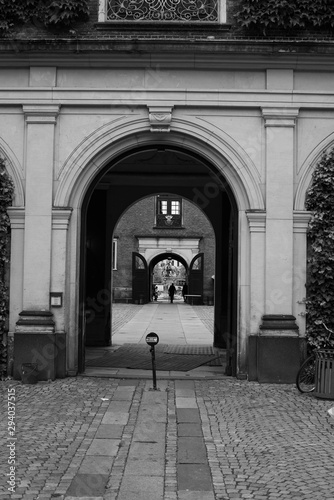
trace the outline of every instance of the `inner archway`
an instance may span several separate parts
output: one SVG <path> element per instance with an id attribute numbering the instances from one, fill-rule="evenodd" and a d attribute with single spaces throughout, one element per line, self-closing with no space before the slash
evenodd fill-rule
<path id="1" fill-rule="evenodd" d="M 150 271 L 152 294 L 152 301 L 160 302 L 169 300 L 169 296 L 168 291 L 172 283 L 176 287 L 175 300 L 182 300 L 183 298 L 182 290 L 187 287 L 188 281 L 188 264 L 181 256 L 170 253 L 166 253 L 153 258 L 150 264 Z"/>
<path id="2" fill-rule="evenodd" d="M 112 261 L 112 245 L 114 230 L 119 219 L 126 209 L 141 199 L 163 193 L 169 196 L 178 196 L 190 201 L 199 207 L 211 223 L 215 236 L 215 263 L 214 296 L 215 307 L 214 346 L 224 348 L 236 344 L 236 289 L 236 256 L 237 214 L 236 203 L 231 191 L 224 178 L 204 159 L 188 151 L 176 147 L 170 148 L 153 146 L 134 150 L 112 162 L 97 177 L 87 193 L 83 209 L 82 243 L 81 290 L 82 301 L 85 305 L 84 326 L 85 333 L 94 332 L 96 345 L 109 345 L 111 337 L 111 320 L 110 315 L 113 285 L 110 280 Z M 145 302 L 149 300 L 149 292 L 141 298 Z M 82 356 L 82 367 L 84 366 L 84 356 Z"/>

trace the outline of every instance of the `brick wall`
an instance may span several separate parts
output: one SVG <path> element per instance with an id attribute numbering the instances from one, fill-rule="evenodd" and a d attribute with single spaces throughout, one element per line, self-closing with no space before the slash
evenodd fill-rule
<path id="1" fill-rule="evenodd" d="M 148 197 L 138 202 L 127 210 L 119 222 L 114 232 L 114 237 L 118 238 L 117 270 L 113 274 L 114 300 L 125 300 L 130 299 L 130 295 L 132 284 L 132 251 L 138 251 L 138 236 L 144 237 L 153 236 L 180 238 L 201 238 L 199 251 L 204 253 L 204 290 L 205 300 L 213 296 L 213 284 L 212 275 L 214 275 L 215 242 L 214 233 L 210 223 L 201 210 L 193 204 L 183 199 L 183 224 L 184 228 L 176 229 L 158 229 L 154 227 L 155 200 L 154 197 Z"/>
<path id="2" fill-rule="evenodd" d="M 99 0 L 88 0 L 90 13 L 88 22 L 72 24 L 73 26 L 61 28 L 55 27 L 47 29 L 41 22 L 37 20 L 17 26 L 12 27 L 10 32 L 2 42 L 9 41 L 13 44 L 15 40 L 40 40 L 41 45 L 44 41 L 52 39 L 94 40 L 98 39 L 103 40 L 134 40 L 150 39 L 173 40 L 199 40 L 209 45 L 211 50 L 216 50 L 214 41 L 234 39 L 241 39 L 250 40 L 250 33 L 247 33 L 237 25 L 234 15 L 242 4 L 242 0 L 226 0 L 226 25 L 210 24 L 179 23 L 175 24 L 149 22 L 149 24 L 132 22 L 108 23 L 104 26 L 98 23 Z M 279 38 L 281 42 L 285 40 L 300 39 L 313 41 L 317 40 L 332 39 L 332 33 L 314 29 L 311 33 L 302 32 L 293 36 L 280 31 L 275 34 L 274 38 Z M 72 46 L 64 44 L 68 51 L 72 51 Z M 262 39 L 266 37 L 256 36 L 252 40 Z"/>

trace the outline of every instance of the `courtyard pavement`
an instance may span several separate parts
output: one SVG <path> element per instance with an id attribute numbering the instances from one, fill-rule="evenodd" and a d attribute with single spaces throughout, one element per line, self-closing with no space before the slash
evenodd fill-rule
<path id="1" fill-rule="evenodd" d="M 50 500 L 208 500 L 237 499 L 276 500 L 304 499 L 334 500 L 334 420 L 328 413 L 334 402 L 299 393 L 293 385 L 262 384 L 226 377 L 213 379 L 157 378 L 157 390 L 152 390 L 152 380 L 138 376 L 134 373 L 133 378 L 80 376 L 30 385 L 11 380 L 1 382 L 2 399 L 1 440 L 0 458 L 1 462 L 0 499 Z"/>
<path id="2" fill-rule="evenodd" d="M 94 347 L 86 349 L 86 361 L 101 358 L 106 354 L 117 349 L 126 343 L 141 346 L 146 345 L 149 356 L 149 348 L 145 340 L 147 334 L 151 332 L 158 334 L 160 344 L 179 346 L 200 346 L 213 346 L 214 312 L 213 306 L 191 306 L 179 299 L 172 304 L 167 300 L 161 300 L 143 305 L 127 304 L 113 304 L 112 317 L 112 345 L 108 347 Z M 156 367 L 160 378 L 185 378 L 189 379 L 206 378 L 220 378 L 225 377 L 225 353 L 215 347 L 214 351 L 217 356 L 222 356 L 221 367 L 214 367 L 206 365 L 187 371 L 159 371 L 159 362 Z M 110 368 L 86 366 L 85 375 L 89 376 L 133 378 L 152 378 L 151 370 L 136 370 L 124 368 Z"/>

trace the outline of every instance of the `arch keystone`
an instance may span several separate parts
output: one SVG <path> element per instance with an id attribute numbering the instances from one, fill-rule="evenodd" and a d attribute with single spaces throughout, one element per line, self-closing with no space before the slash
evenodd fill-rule
<path id="1" fill-rule="evenodd" d="M 173 106 L 153 106 L 148 108 L 149 112 L 150 132 L 170 132 L 172 117 Z"/>

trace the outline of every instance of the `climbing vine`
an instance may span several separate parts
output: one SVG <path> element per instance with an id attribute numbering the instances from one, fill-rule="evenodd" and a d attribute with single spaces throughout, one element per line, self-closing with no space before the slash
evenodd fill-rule
<path id="1" fill-rule="evenodd" d="M 273 31 L 282 31 L 285 35 L 300 31 L 325 30 L 333 31 L 334 27 L 334 13 L 332 0 L 244 0 L 240 9 L 234 16 L 237 22 L 240 26 L 253 33 L 266 36 Z"/>
<path id="2" fill-rule="evenodd" d="M 31 22 L 40 23 L 47 27 L 59 27 L 70 26 L 75 22 L 88 20 L 89 13 L 88 0 L 0 0 L 0 33 L 5 34 L 9 32 L 12 28 L 22 24 Z"/>
<path id="3" fill-rule="evenodd" d="M 7 212 L 7 208 L 12 202 L 14 188 L 12 180 L 6 171 L 4 159 L 0 158 L 0 376 L 3 377 L 6 372 L 7 358 L 7 324 L 9 299 L 7 282 L 6 277 L 6 273 L 8 268 L 9 256 L 9 236 L 10 224 Z"/>
<path id="4" fill-rule="evenodd" d="M 310 248 L 308 264 L 307 295 L 306 299 L 307 321 L 307 339 L 310 346 L 317 347 L 324 347 L 328 333 L 322 325 L 323 321 L 332 331 L 334 327 L 334 250 L 334 149 L 324 154 L 316 166 L 313 175 L 313 182 L 307 193 L 306 208 L 312 212 L 308 233 Z M 334 337 L 326 346 L 334 348 Z"/>

